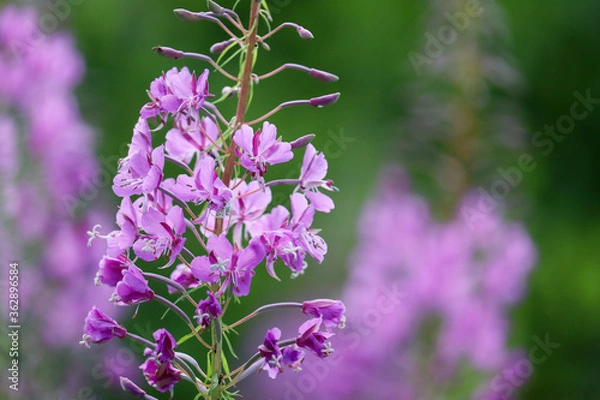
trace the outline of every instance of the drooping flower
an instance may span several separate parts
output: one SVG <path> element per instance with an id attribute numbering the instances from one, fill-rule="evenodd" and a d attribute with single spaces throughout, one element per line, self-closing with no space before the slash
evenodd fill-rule
<path id="1" fill-rule="evenodd" d="M 263 345 L 259 346 L 258 350 L 265 361 L 261 369 L 266 371 L 271 379 L 275 379 L 283 370 L 282 362 L 283 356 L 280 348 L 277 342 L 281 339 L 281 331 L 277 328 L 273 328 L 268 330 L 265 336 Z"/>
<path id="2" fill-rule="evenodd" d="M 210 326 L 210 322 L 223 314 L 223 310 L 219 301 L 211 291 L 207 291 L 207 299 L 201 300 L 198 305 L 196 312 L 197 323 L 204 329 L 208 328 Z"/>
<path id="3" fill-rule="evenodd" d="M 144 277 L 142 271 L 137 267 L 131 264 L 128 269 L 123 273 L 123 277 L 121 281 L 117 283 L 115 290 L 111 299 L 113 301 L 120 305 L 131 305 L 149 301 L 154 298 L 154 291 L 148 286 L 148 282 Z"/>
<path id="4" fill-rule="evenodd" d="M 296 340 L 296 344 L 300 347 L 302 347 L 312 351 L 316 355 L 320 358 L 324 358 L 330 355 L 333 351 L 329 338 L 334 335 L 329 332 L 324 332 L 320 331 L 322 322 L 322 318 L 320 317 L 304 322 L 299 329 L 299 335 Z"/>
<path id="5" fill-rule="evenodd" d="M 251 127 L 246 125 L 242 126 L 235 134 L 234 139 L 235 143 L 239 146 L 238 153 L 242 165 L 255 177 L 261 177 L 266 173 L 268 165 L 273 165 L 283 163 L 292 159 L 293 155 L 290 144 L 285 142 L 281 142 L 281 138 L 277 139 L 277 128 L 272 124 L 265 121 L 261 130 L 257 130 L 255 134 Z"/>
<path id="6" fill-rule="evenodd" d="M 328 328 L 331 328 L 344 325 L 345 319 L 345 306 L 341 301 L 337 301 L 326 299 L 318 299 L 320 300 L 305 301 L 302 305 L 302 312 L 309 317 L 318 318 L 322 318 L 322 325 Z"/>
<path id="7" fill-rule="evenodd" d="M 84 332 L 82 343 L 83 343 L 89 346 L 89 343 L 101 344 L 111 340 L 113 337 L 124 338 L 127 332 L 126 329 L 121 326 L 113 319 L 99 310 L 94 306 L 85 319 Z"/>
<path id="8" fill-rule="evenodd" d="M 122 254 L 115 258 L 104 256 L 99 264 L 99 270 L 96 276 L 96 284 L 98 285 L 102 284 L 114 287 L 122 280 L 124 271 L 132 265 L 132 261 Z"/>
<path id="9" fill-rule="evenodd" d="M 156 345 L 153 349 L 149 348 L 145 348 L 144 355 L 148 357 L 144 363 L 140 367 L 149 384 L 156 388 L 159 392 L 165 392 L 169 390 L 178 382 L 182 379 L 181 372 L 173 366 L 172 362 L 175 358 L 175 353 L 174 349 L 177 347 L 177 343 L 171 334 L 166 329 L 162 328 L 153 333 L 153 337 L 156 341 Z"/>
<path id="10" fill-rule="evenodd" d="M 153 337 L 156 342 L 156 347 L 153 352 L 153 354 L 160 363 L 166 363 L 167 361 L 171 361 L 175 358 L 175 354 L 174 350 L 177 346 L 177 343 L 171 333 L 162 327 L 153 333 Z"/>
<path id="11" fill-rule="evenodd" d="M 196 278 L 203 282 L 215 283 L 224 278 L 217 296 L 219 296 L 231 286 L 236 296 L 245 296 L 249 294 L 252 277 L 255 275 L 254 269 L 261 263 L 265 256 L 264 250 L 261 244 L 256 240 L 252 240 L 245 249 L 239 250 L 233 247 L 225 235 L 218 236 L 214 235 L 209 238 L 207 244 L 207 248 L 209 252 L 208 256 L 196 257 L 192 262 L 192 272 Z"/>
<path id="12" fill-rule="evenodd" d="M 148 383 L 162 393 L 169 391 L 172 387 L 182 379 L 180 370 L 176 369 L 170 361 L 162 364 L 152 358 L 148 358 L 140 367 Z"/>

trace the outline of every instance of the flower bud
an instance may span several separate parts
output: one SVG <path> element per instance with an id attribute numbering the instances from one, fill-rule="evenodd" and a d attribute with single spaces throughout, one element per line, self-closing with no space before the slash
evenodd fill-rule
<path id="1" fill-rule="evenodd" d="M 341 93 L 336 93 L 322 96 L 315 98 L 310 99 L 310 105 L 314 107 L 323 107 L 328 106 L 334 104 L 338 100 L 341 95 Z"/>
<path id="2" fill-rule="evenodd" d="M 120 379 L 120 384 L 122 389 L 136 397 L 141 398 L 147 398 L 147 393 L 129 379 L 127 377 L 121 376 Z"/>
<path id="3" fill-rule="evenodd" d="M 315 78 L 320 80 L 324 82 L 331 83 L 335 82 L 339 80 L 339 77 L 333 74 L 323 71 L 316 69 L 311 68 L 309 72 L 309 74 Z"/>
<path id="4" fill-rule="evenodd" d="M 168 58 L 177 59 L 183 58 L 183 52 L 178 50 L 173 49 L 168 47 L 158 46 L 157 46 L 152 49 L 156 52 L 156 53 L 160 55 Z"/>
<path id="5" fill-rule="evenodd" d="M 211 45 L 210 52 L 213 54 L 219 54 L 221 53 L 234 42 L 234 39 L 230 39 L 228 40 L 216 43 L 212 46 Z"/>
<path id="6" fill-rule="evenodd" d="M 301 26 L 298 26 L 296 29 L 300 37 L 305 40 L 312 40 L 314 37 L 312 33 L 308 30 Z"/>
<path id="7" fill-rule="evenodd" d="M 189 22 L 196 22 L 202 19 L 200 13 L 191 12 L 191 11 L 185 9 L 179 8 L 174 10 L 174 14 L 179 18 L 184 21 Z"/>
<path id="8" fill-rule="evenodd" d="M 208 6 L 210 10 L 210 11 L 217 15 L 222 15 L 225 13 L 225 9 L 221 6 L 212 0 L 211 0 L 208 2 Z"/>
<path id="9" fill-rule="evenodd" d="M 308 134 L 297 139 L 290 143 L 292 149 L 298 149 L 306 147 L 314 138 L 316 134 Z"/>
<path id="10" fill-rule="evenodd" d="M 223 96 L 227 96 L 227 98 L 230 98 L 234 96 L 239 92 L 239 88 L 233 88 L 229 86 L 225 86 L 224 88 L 223 86 L 222 92 L 221 92 Z"/>

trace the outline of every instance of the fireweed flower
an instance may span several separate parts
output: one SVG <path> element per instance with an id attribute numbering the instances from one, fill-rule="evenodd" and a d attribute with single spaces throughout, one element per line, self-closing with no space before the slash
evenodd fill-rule
<path id="1" fill-rule="evenodd" d="M 144 279 L 142 272 L 138 267 L 132 265 L 122 274 L 122 280 L 117 283 L 111 300 L 116 302 L 121 305 L 127 305 L 136 304 L 149 301 L 154 297 L 154 292 L 148 285 L 148 281 Z"/>
<path id="2" fill-rule="evenodd" d="M 254 177 L 263 176 L 267 171 L 267 165 L 273 165 L 283 163 L 290 161 L 293 157 L 290 144 L 277 139 L 277 130 L 275 126 L 265 121 L 261 130 L 257 130 L 254 134 L 251 127 L 244 125 L 240 130 L 235 133 L 234 140 L 239 149 L 238 153 L 242 166 L 252 173 Z"/>
<path id="3" fill-rule="evenodd" d="M 201 398 L 214 399 L 232 398 L 235 386 L 253 372 L 266 370 L 273 379 L 286 369 L 300 370 L 305 357 L 304 347 L 320 358 L 331 354 L 330 340 L 334 328 L 343 325 L 345 308 L 339 301 L 323 300 L 301 303 L 278 303 L 266 305 L 236 322 L 225 324 L 227 310 L 252 292 L 252 281 L 263 262 L 269 274 L 276 278 L 275 268 L 280 259 L 296 276 L 307 270 L 309 257 L 321 264 L 327 251 L 327 245 L 313 225 L 316 211 L 328 212 L 335 206 L 330 198 L 320 193 L 319 189 L 333 190 L 332 181 L 326 178 L 327 166 L 325 156 L 309 144 L 314 134 L 305 135 L 295 140 L 284 140 L 286 132 L 266 121 L 278 111 L 293 106 L 322 107 L 334 103 L 340 93 L 282 103 L 256 120 L 246 119 L 246 113 L 256 84 L 292 66 L 321 81 L 334 82 L 337 77 L 324 71 L 292 64 L 261 75 L 253 71 L 260 42 L 267 46 L 265 41 L 282 28 L 293 26 L 302 38 L 313 37 L 306 29 L 290 22 L 263 33 L 260 15 L 269 13 L 264 3 L 250 0 L 250 28 L 242 27 L 237 13 L 209 1 L 210 11 L 198 13 L 180 9 L 174 13 L 186 22 L 204 20 L 234 26 L 226 31 L 230 39 L 211 48 L 225 56 L 239 46 L 241 72 L 233 74 L 208 56 L 164 47 L 154 48 L 160 55 L 173 58 L 189 58 L 207 62 L 232 83 L 219 99 L 209 92 L 208 69 L 198 75 L 186 67 L 171 69 L 152 82 L 148 91 L 149 101 L 141 108 L 127 156 L 120 160 L 113 186 L 114 193 L 123 199 L 115 219 L 118 228 L 103 234 L 97 225 L 89 233 L 91 237 L 105 240 L 109 248 L 100 262 L 96 282 L 114 288 L 111 300 L 121 306 L 145 307 L 142 303 L 156 301 L 180 318 L 189 332 L 177 340 L 162 327 L 153 334 L 154 343 L 128 332 L 126 337 L 144 344 L 146 360 L 140 367 L 148 383 L 160 392 L 172 392 L 179 381 L 186 380 L 196 388 Z M 298 314 L 313 318 L 302 325 L 298 336 L 279 342 L 281 332 L 276 328 L 270 330 L 256 354 L 238 367 L 229 369 L 228 353 L 235 357 L 228 338 L 237 326 L 254 318 L 261 312 L 280 308 L 295 308 Z M 268 166 L 290 162 L 305 147 L 305 155 L 300 179 L 271 180 Z M 189 354 L 175 351 L 176 346 L 194 338 L 206 348 L 208 354 L 199 356 L 198 360 L 209 359 L 205 368 Z M 271 186 L 288 187 L 290 208 L 273 202 Z M 235 99 L 237 103 L 235 115 L 225 117 L 219 109 L 219 103 Z M 124 377 L 124 388 L 137 396 L 148 396 Z M 152 288 L 154 284 L 168 287 L 168 299 Z M 194 305 L 194 312 L 183 306 L 184 301 Z"/>
<path id="4" fill-rule="evenodd" d="M 94 306 L 85 319 L 84 333 L 82 342 L 87 345 L 90 343 L 94 343 L 98 344 L 106 342 L 113 338 L 113 337 L 124 338 L 126 334 L 126 330 L 118 324 L 115 320 L 103 313 Z"/>
<path id="5" fill-rule="evenodd" d="M 342 293 L 343 300 L 348 309 L 346 338 L 336 343 L 336 337 L 329 338 L 336 349 L 328 369 L 329 384 L 320 386 L 313 393 L 314 398 L 357 399 L 398 399 L 409 400 L 426 398 L 434 387 L 442 392 L 454 387 L 454 381 L 467 371 L 492 380 L 514 361 L 515 351 L 507 346 L 509 308 L 523 297 L 527 277 L 535 263 L 536 251 L 530 238 L 521 224 L 506 221 L 499 212 L 477 214 L 477 224 L 471 225 L 465 216 L 476 210 L 477 197 L 469 194 L 462 201 L 453 218 L 443 222 L 435 220 L 426 201 L 412 192 L 405 174 L 394 169 L 382 174 L 378 188 L 365 206 L 357 227 L 359 240 L 350 264 L 349 279 Z M 317 317 L 301 327 L 297 344 L 317 354 L 325 349 L 327 338 L 319 336 L 329 319 L 332 326 L 338 319 L 336 301 L 306 301 L 301 306 L 306 315 Z M 255 387 L 257 395 L 266 398 L 301 383 L 302 375 L 281 377 L 280 385 Z M 305 369 L 323 370 L 322 360 L 307 359 Z M 475 399 L 488 399 L 473 393 Z M 494 387 L 488 381 L 487 391 Z M 428 377 L 424 386 L 422 376 Z"/>
<path id="6" fill-rule="evenodd" d="M 318 189 L 321 188 L 331 191 L 336 190 L 331 180 L 325 180 L 328 168 L 328 164 L 323 153 L 318 153 L 313 144 L 308 144 L 306 150 L 302 165 L 300 180 L 299 189 L 305 192 L 306 196 L 311 202 L 315 209 L 322 212 L 329 212 L 334 208 L 334 204 L 330 197 L 320 192 Z"/>
<path id="7" fill-rule="evenodd" d="M 210 283 L 215 283 L 224 278 L 221 288 L 217 294 L 220 296 L 231 285 L 235 296 L 247 296 L 250 291 L 251 280 L 255 273 L 254 270 L 264 259 L 264 249 L 257 240 L 250 242 L 246 248 L 239 251 L 233 248 L 228 239 L 223 235 L 219 236 L 211 236 L 207 244 L 207 249 L 210 255 L 195 258 L 192 262 L 192 273 L 199 281 Z"/>
<path id="8" fill-rule="evenodd" d="M 111 343 L 86 354 L 72 345 L 80 340 L 82 323 L 93 305 L 107 311 L 111 305 L 107 299 L 112 289 L 106 287 L 90 290 L 98 264 L 105 250 L 102 242 L 94 243 L 91 249 L 86 247 L 86 231 L 95 224 L 106 224 L 112 219 L 101 206 L 101 200 L 88 197 L 97 191 L 96 182 L 101 171 L 95 156 L 96 133 L 82 118 L 75 92 L 84 75 L 85 64 L 69 32 L 46 33 L 39 30 L 39 16 L 34 8 L 8 5 L 3 2 L 0 11 L 0 135 L 2 142 L 0 149 L 0 261 L 7 266 L 14 260 L 20 260 L 20 317 L 29 322 L 28 329 L 21 332 L 22 343 L 34 354 L 44 354 L 19 365 L 22 376 L 35 376 L 36 379 L 23 380 L 19 386 L 19 394 L 25 398 L 75 398 L 78 390 L 90 382 L 89 365 L 96 365 L 120 344 Z M 3 394 L 9 385 L 1 385 L 0 398 L 7 398 Z M 113 374 L 112 368 L 106 367 L 101 373 Z M 55 361 L 60 358 L 63 368 L 57 369 Z M 122 315 L 120 310 L 115 310 L 113 316 Z"/>
<path id="9" fill-rule="evenodd" d="M 220 304 L 218 300 L 212 292 L 207 291 L 207 299 L 203 300 L 198 303 L 198 307 L 196 311 L 197 314 L 196 317 L 198 321 L 198 325 L 205 329 L 210 326 L 210 321 L 222 315 L 223 311 Z"/>
<path id="10" fill-rule="evenodd" d="M 344 304 L 340 301 L 334 301 L 326 299 L 318 299 L 320 300 L 305 301 L 302 306 L 302 311 L 305 315 L 317 318 L 322 318 L 322 324 L 326 327 L 330 328 L 342 325 L 345 323 L 345 312 L 346 310 Z"/>

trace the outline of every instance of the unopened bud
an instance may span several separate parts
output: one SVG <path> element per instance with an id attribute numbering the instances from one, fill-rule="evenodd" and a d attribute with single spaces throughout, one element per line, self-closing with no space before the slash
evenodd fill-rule
<path id="1" fill-rule="evenodd" d="M 139 387 L 129 379 L 121 375 L 120 380 L 120 384 L 123 390 L 139 398 L 146 398 L 146 392 Z"/>
<path id="2" fill-rule="evenodd" d="M 341 93 L 336 93 L 322 96 L 315 98 L 310 99 L 310 105 L 314 107 L 323 107 L 328 106 L 334 104 L 338 100 L 341 95 Z"/>
<path id="3" fill-rule="evenodd" d="M 227 96 L 229 98 L 233 97 L 235 95 L 239 92 L 239 88 L 233 88 L 229 86 L 225 86 L 224 88 L 223 86 L 222 92 L 221 92 L 223 96 Z"/>
<path id="4" fill-rule="evenodd" d="M 153 48 L 154 51 L 160 55 L 169 58 L 178 59 L 182 58 L 184 53 L 181 51 L 172 48 L 160 46 L 158 46 Z"/>
<path id="5" fill-rule="evenodd" d="M 323 71 L 317 69 L 313 69 L 311 68 L 309 72 L 309 74 L 315 78 L 320 80 L 324 82 L 332 83 L 338 81 L 339 77 L 333 74 Z"/>
<path id="6" fill-rule="evenodd" d="M 219 54 L 229 47 L 234 41 L 234 39 L 229 39 L 231 40 L 224 41 L 217 43 L 216 43 L 210 48 L 210 52 L 214 54 Z"/>
<path id="7" fill-rule="evenodd" d="M 210 11 L 217 15 L 222 15 L 225 13 L 225 9 L 215 2 L 211 0 L 208 2 L 208 6 L 210 10 Z"/>
<path id="8" fill-rule="evenodd" d="M 203 18 L 202 17 L 200 13 L 198 13 L 192 12 L 188 10 L 180 8 L 174 10 L 174 14 L 179 18 L 184 21 L 189 22 L 196 22 Z"/>
<path id="9" fill-rule="evenodd" d="M 308 134 L 306 135 L 301 137 L 297 139 L 290 143 L 292 149 L 300 149 L 305 147 L 314 139 L 315 135 L 316 134 Z"/>
<path id="10" fill-rule="evenodd" d="M 313 34 L 308 30 L 301 26 L 298 26 L 296 29 L 300 37 L 305 40 L 310 40 L 314 38 Z"/>

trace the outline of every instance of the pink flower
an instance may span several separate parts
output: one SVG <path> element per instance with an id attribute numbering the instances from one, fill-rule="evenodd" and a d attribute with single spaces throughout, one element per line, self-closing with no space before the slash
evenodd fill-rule
<path id="1" fill-rule="evenodd" d="M 194 177 L 186 175 L 180 175 L 177 179 L 177 181 L 172 190 L 175 195 L 182 201 L 191 202 L 198 204 L 209 201 L 211 209 L 216 210 L 222 209 L 231 200 L 232 196 L 231 190 L 224 185 L 217 173 L 215 160 L 210 157 L 205 157 L 197 164 Z"/>
<path id="2" fill-rule="evenodd" d="M 93 343 L 100 344 L 108 341 L 114 337 L 123 338 L 126 336 L 126 330 L 122 327 L 113 319 L 102 312 L 94 306 L 85 319 L 84 332 L 82 343 L 86 344 Z"/>
<path id="3" fill-rule="evenodd" d="M 147 235 L 141 235 L 139 239 L 134 243 L 133 248 L 136 255 L 145 261 L 154 261 L 160 258 L 163 254 L 169 256 L 169 263 L 166 265 L 171 265 L 182 249 L 186 239 L 182 236 L 186 229 L 184 216 L 182 209 L 178 206 L 174 206 L 166 216 L 157 210 L 151 208 L 141 217 L 141 225 Z"/>
<path id="4" fill-rule="evenodd" d="M 323 153 L 318 153 L 312 144 L 308 144 L 306 150 L 301 169 L 300 182 L 299 189 L 303 191 L 315 209 L 322 212 L 329 212 L 334 208 L 334 204 L 330 197 L 320 192 L 317 188 L 321 188 L 332 191 L 336 190 L 332 180 L 325 180 L 328 168 L 328 164 Z"/>
<path id="5" fill-rule="evenodd" d="M 273 165 L 286 162 L 293 158 L 293 154 L 289 143 L 281 142 L 281 138 L 277 139 L 277 128 L 268 122 L 264 122 L 262 130 L 257 130 L 255 134 L 250 126 L 244 125 L 240 130 L 235 133 L 234 140 L 239 147 L 238 152 L 242 166 L 252 173 L 253 176 L 263 176 L 267 170 L 267 165 Z"/>
<path id="6" fill-rule="evenodd" d="M 207 245 L 209 256 L 196 257 L 192 262 L 192 272 L 196 278 L 203 282 L 212 283 L 218 282 L 222 278 L 226 278 L 221 284 L 221 288 L 216 296 L 221 296 L 223 292 L 232 286 L 233 292 L 236 296 L 247 296 L 250 290 L 251 281 L 254 274 L 254 269 L 261 263 L 265 256 L 263 246 L 256 240 L 252 240 L 245 249 L 239 250 L 233 247 L 225 235 L 218 236 L 214 235 L 209 238 Z"/>

